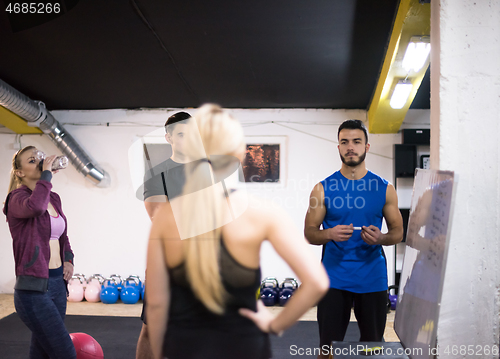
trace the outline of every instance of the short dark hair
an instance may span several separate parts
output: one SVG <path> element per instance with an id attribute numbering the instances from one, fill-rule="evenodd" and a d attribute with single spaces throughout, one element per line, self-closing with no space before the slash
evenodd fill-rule
<path id="1" fill-rule="evenodd" d="M 169 126 L 179 122 L 184 121 L 192 117 L 191 116 L 191 115 L 185 112 L 179 112 L 169 117 L 164 126 L 165 128 L 166 133 L 172 133 L 172 132 L 175 127 L 176 126 Z"/>
<path id="2" fill-rule="evenodd" d="M 345 121 L 339 126 L 338 133 L 338 138 L 341 131 L 341 130 L 346 129 L 359 129 L 363 131 L 365 135 L 366 143 L 368 143 L 368 133 L 366 128 L 362 121 L 353 119 L 350 119 Z"/>

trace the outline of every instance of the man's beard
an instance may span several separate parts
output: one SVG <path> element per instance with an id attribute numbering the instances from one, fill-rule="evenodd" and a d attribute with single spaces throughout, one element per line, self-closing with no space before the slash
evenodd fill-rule
<path id="1" fill-rule="evenodd" d="M 366 155 L 366 149 L 365 151 L 360 157 L 359 155 L 359 160 L 348 159 L 345 157 L 341 155 L 340 154 L 341 160 L 345 165 L 346 165 L 350 167 L 355 167 L 362 163 L 365 159 Z"/>

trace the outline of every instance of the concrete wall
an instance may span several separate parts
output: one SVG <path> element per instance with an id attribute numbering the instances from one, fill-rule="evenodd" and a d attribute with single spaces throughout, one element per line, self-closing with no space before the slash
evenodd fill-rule
<path id="1" fill-rule="evenodd" d="M 146 247 L 150 222 L 143 205 L 135 196 L 133 183 L 130 174 L 128 152 L 132 144 L 143 136 L 162 126 L 171 111 L 165 110 L 110 110 L 106 111 L 55 111 L 54 115 L 96 161 L 111 177 L 111 186 L 102 190 L 87 182 L 72 166 L 60 172 L 53 177 L 54 190 L 62 196 L 64 210 L 68 217 L 69 234 L 75 254 L 75 271 L 86 274 L 100 273 L 106 276 L 115 273 L 127 276 L 133 274 L 144 275 Z M 286 182 L 283 186 L 267 185 L 249 189 L 262 196 L 274 199 L 286 208 L 301 231 L 311 189 L 319 181 L 340 168 L 340 161 L 336 140 L 338 125 L 347 118 L 366 119 L 366 111 L 324 110 L 232 110 L 233 115 L 243 123 L 245 134 L 249 136 L 286 136 Z M 48 154 L 60 153 L 47 137 L 38 135 L 17 136 L 0 133 L 0 173 L 6 174 L 0 177 L 0 188 L 7 189 L 11 160 L 19 141 L 22 146 L 33 144 Z M 368 168 L 391 181 L 393 177 L 393 143 L 400 143 L 400 134 L 370 135 L 371 150 L 366 159 Z M 0 293 L 12 293 L 15 280 L 10 234 L 6 222 L 0 222 Z M 269 246 L 264 246 L 262 253 L 262 264 L 263 276 L 275 276 L 280 279 L 294 275 Z M 416 112 L 409 122 L 418 125 L 429 121 L 429 111 Z M 392 246 L 388 251 L 390 278 L 393 278 L 394 256 Z M 319 259 L 321 247 L 312 247 Z"/>
<path id="2" fill-rule="evenodd" d="M 457 176 L 457 187 L 449 250 L 438 329 L 438 341 L 440 349 L 440 357 L 467 358 L 475 357 L 498 358 L 499 318 L 499 297 L 500 277 L 499 273 L 500 187 L 500 81 L 500 1 L 432 0 L 431 5 L 431 41 L 432 47 L 431 76 L 431 166 L 436 169 L 453 170 Z M 474 354 L 450 351 L 459 347 L 473 348 Z M 486 351 L 496 345 L 496 356 Z"/>

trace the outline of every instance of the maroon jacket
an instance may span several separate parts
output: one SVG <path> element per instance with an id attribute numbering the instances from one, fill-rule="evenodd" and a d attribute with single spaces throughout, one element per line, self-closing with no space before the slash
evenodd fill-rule
<path id="1" fill-rule="evenodd" d="M 45 292 L 48 286 L 50 250 L 49 243 L 51 232 L 51 226 L 49 214 L 47 210 L 49 201 L 65 221 L 66 227 L 59 239 L 61 258 L 63 262 L 68 261 L 72 263 L 73 259 L 73 253 L 67 235 L 67 220 L 62 211 L 60 196 L 51 191 L 52 186 L 50 182 L 51 174 L 45 170 L 33 191 L 24 185 L 14 190 L 8 194 L 3 211 L 7 218 L 13 241 L 13 248 L 15 263 L 16 282 L 15 289 L 40 291 Z"/>

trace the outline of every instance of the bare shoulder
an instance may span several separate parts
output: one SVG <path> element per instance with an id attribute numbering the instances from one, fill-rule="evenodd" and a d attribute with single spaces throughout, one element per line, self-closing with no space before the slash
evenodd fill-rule
<path id="1" fill-rule="evenodd" d="M 397 201 L 397 193 L 393 184 L 389 183 L 388 183 L 386 191 L 386 200 L 392 202 L 395 200 Z"/>
<path id="2" fill-rule="evenodd" d="M 282 206 L 275 202 L 269 199 L 256 196 L 252 195 L 248 195 L 248 210 L 249 214 L 253 217 L 259 217 L 259 220 L 265 222 L 286 216 L 286 212 Z"/>
<path id="3" fill-rule="evenodd" d="M 313 191 L 322 192 L 324 192 L 323 182 L 319 182 L 313 187 Z"/>
<path id="4" fill-rule="evenodd" d="M 395 189 L 394 185 L 390 182 L 388 182 L 387 187 L 388 192 L 389 190 L 391 191 L 395 191 Z"/>
<path id="5" fill-rule="evenodd" d="M 321 202 L 322 203 L 324 199 L 325 193 L 323 185 L 321 182 L 318 182 L 313 188 L 311 191 L 310 198 L 311 199 L 315 198 L 316 200 L 320 200 Z"/>

